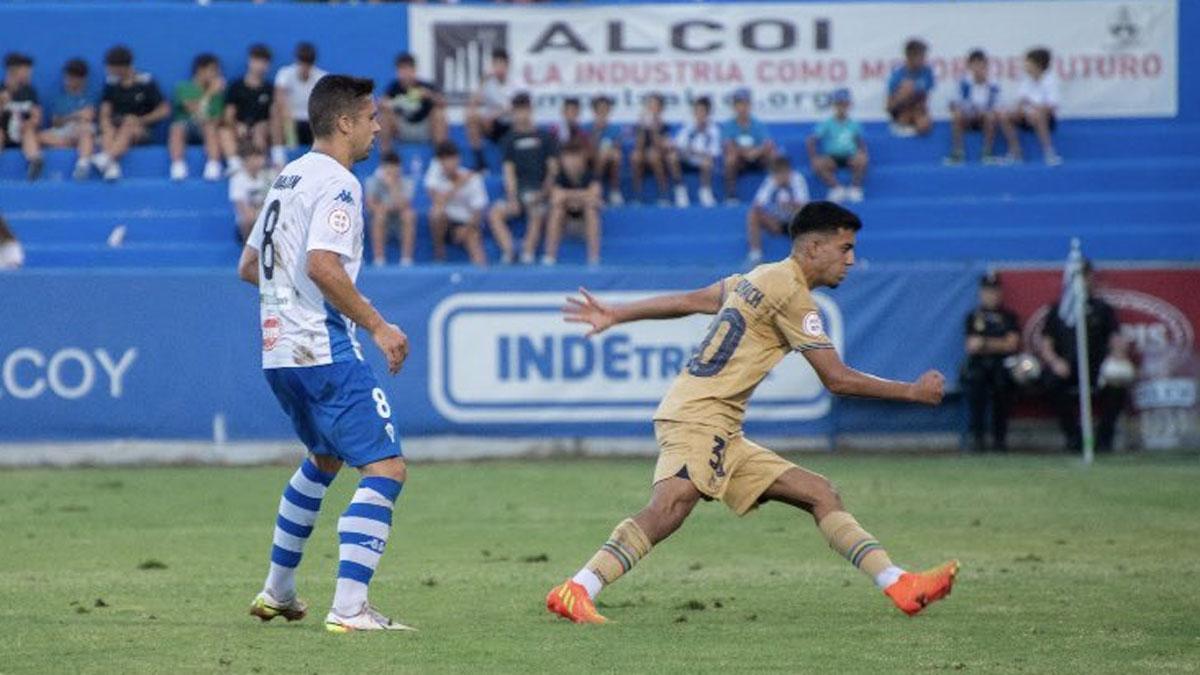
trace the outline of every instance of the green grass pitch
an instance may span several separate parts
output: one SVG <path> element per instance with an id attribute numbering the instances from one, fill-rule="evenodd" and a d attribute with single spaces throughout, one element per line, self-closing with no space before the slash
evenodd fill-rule
<path id="1" fill-rule="evenodd" d="M 739 521 L 717 504 L 702 504 L 684 528 L 599 599 L 614 624 L 581 628 L 544 613 L 543 595 L 587 559 L 618 520 L 643 505 L 653 460 L 509 461 L 414 465 L 398 509 L 395 530 L 371 591 L 374 605 L 421 628 L 420 633 L 329 635 L 320 626 L 331 596 L 336 561 L 335 522 L 356 481 L 348 473 L 335 482 L 299 573 L 300 592 L 313 606 L 305 622 L 260 624 L 245 613 L 265 574 L 274 514 L 288 467 L 48 470 L 0 471 L 0 672 L 222 673 L 517 672 L 895 672 L 941 670 L 1062 673 L 1197 672 L 1200 657 L 1200 460 L 1107 458 L 1088 471 L 1067 458 L 904 458 L 801 455 L 798 461 L 836 480 L 853 514 L 886 545 L 897 563 L 918 569 L 957 556 L 964 565 L 954 595 L 913 620 L 898 613 L 867 579 L 827 549 L 806 514 L 775 504 Z"/>

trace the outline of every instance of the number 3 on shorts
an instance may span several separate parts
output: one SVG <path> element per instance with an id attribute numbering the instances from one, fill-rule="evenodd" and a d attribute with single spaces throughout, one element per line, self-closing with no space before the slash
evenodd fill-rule
<path id="1" fill-rule="evenodd" d="M 376 404 L 376 410 L 380 417 L 386 420 L 390 420 L 391 412 L 390 405 L 385 394 L 381 388 L 377 387 L 372 390 L 372 397 Z"/>

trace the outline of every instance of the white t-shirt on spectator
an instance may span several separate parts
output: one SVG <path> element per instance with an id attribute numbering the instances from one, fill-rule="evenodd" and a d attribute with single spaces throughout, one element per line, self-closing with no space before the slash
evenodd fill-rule
<path id="1" fill-rule="evenodd" d="M 714 158 L 719 156 L 721 151 L 720 132 L 714 121 L 710 120 L 705 127 L 697 127 L 694 121 L 686 123 L 676 134 L 674 141 L 677 148 L 683 152 L 685 156 L 709 156 Z"/>
<path id="2" fill-rule="evenodd" d="M 478 173 L 470 172 L 471 176 L 461 187 L 455 190 L 453 181 L 447 176 L 440 163 L 434 159 L 430 164 L 424 179 L 424 185 L 429 192 L 440 194 L 452 193 L 447 202 L 445 209 L 447 217 L 453 221 L 461 223 L 469 223 L 476 213 L 486 208 L 488 201 L 487 193 L 483 181 Z M 460 173 L 467 170 L 460 168 Z"/>
<path id="3" fill-rule="evenodd" d="M 809 191 L 804 177 L 797 171 L 792 171 L 787 182 L 783 185 L 778 185 L 775 181 L 773 176 L 768 175 L 756 193 L 753 201 L 754 205 L 763 209 L 777 218 L 784 219 L 790 218 L 795 211 L 809 201 Z"/>
<path id="4" fill-rule="evenodd" d="M 308 101 L 316 82 L 328 73 L 314 65 L 311 69 L 307 80 L 300 79 L 297 65 L 291 64 L 280 68 L 275 77 L 275 87 L 284 90 L 287 95 L 288 105 L 292 119 L 299 121 L 309 121 Z"/>
<path id="5" fill-rule="evenodd" d="M 228 188 L 228 195 L 230 203 L 246 202 L 256 209 L 261 208 L 273 180 L 273 173 L 265 168 L 257 174 L 252 174 L 244 169 L 238 171 L 231 176 Z"/>
<path id="6" fill-rule="evenodd" d="M 1019 106 L 1023 107 L 1027 105 L 1047 106 L 1053 109 L 1058 107 L 1060 97 L 1059 84 L 1055 75 L 1047 70 L 1039 80 L 1034 80 L 1028 76 L 1019 84 L 1018 97 Z"/>
<path id="7" fill-rule="evenodd" d="M 7 270 L 16 269 L 22 266 L 24 262 L 24 253 L 23 248 L 18 240 L 12 240 L 4 243 L 0 243 L 0 270 Z"/>
<path id="8" fill-rule="evenodd" d="M 488 75 L 481 84 L 480 92 L 482 100 L 482 107 L 485 113 L 493 117 L 498 117 L 506 121 L 508 116 L 505 114 L 510 105 L 512 95 L 511 86 L 507 81 L 502 82 L 493 75 Z"/>

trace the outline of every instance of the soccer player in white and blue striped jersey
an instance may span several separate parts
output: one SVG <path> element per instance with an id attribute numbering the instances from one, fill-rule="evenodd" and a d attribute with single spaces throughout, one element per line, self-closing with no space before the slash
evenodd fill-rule
<path id="1" fill-rule="evenodd" d="M 356 467 L 363 475 L 350 504 L 338 522 L 339 562 L 335 595 L 324 625 L 333 633 L 360 630 L 405 630 L 406 626 L 379 613 L 368 602 L 367 589 L 388 541 L 393 509 L 407 474 L 387 397 L 363 359 L 355 328 L 363 325 L 386 358 L 391 374 L 398 372 L 408 353 L 407 338 L 398 327 L 387 322 L 355 286 L 363 255 L 362 187 L 349 168 L 368 156 L 378 130 L 372 80 L 330 74 L 315 84 L 308 105 L 315 141 L 311 151 L 287 165 L 271 187 L 239 262 L 239 277 L 259 288 L 264 375 L 309 453 L 284 490 L 276 520 L 269 572 L 262 592 L 256 597 L 249 612 L 265 621 L 281 615 L 290 621 L 304 618 L 308 608 L 296 593 L 295 573 L 328 487 L 344 462 Z"/>

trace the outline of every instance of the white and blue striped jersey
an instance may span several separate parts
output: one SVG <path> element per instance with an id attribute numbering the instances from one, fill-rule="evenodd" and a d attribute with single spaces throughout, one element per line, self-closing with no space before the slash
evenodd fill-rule
<path id="1" fill-rule="evenodd" d="M 795 212 L 810 200 L 806 179 L 797 171 L 793 170 L 789 176 L 787 182 L 781 185 L 776 182 L 774 175 L 769 174 L 765 179 L 756 193 L 752 203 L 763 209 L 773 216 L 782 220 L 789 220 Z"/>
<path id="2" fill-rule="evenodd" d="M 361 185 L 354 175 L 329 155 L 311 151 L 288 164 L 272 185 L 246 244 L 259 252 L 259 278 L 263 365 L 265 369 L 315 366 L 361 359 L 361 350 L 355 334 L 355 325 L 327 302 L 307 273 L 308 251 L 323 250 L 339 254 L 344 270 L 353 282 L 361 269 L 364 238 Z"/>
<path id="3" fill-rule="evenodd" d="M 960 81 L 957 98 L 950 104 L 955 108 L 967 113 L 978 113 L 989 112 L 996 108 L 999 102 L 1000 91 L 998 86 L 989 79 L 979 83 L 969 76 Z"/>

